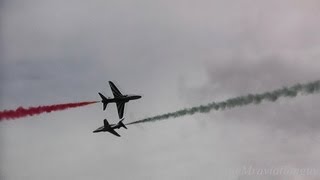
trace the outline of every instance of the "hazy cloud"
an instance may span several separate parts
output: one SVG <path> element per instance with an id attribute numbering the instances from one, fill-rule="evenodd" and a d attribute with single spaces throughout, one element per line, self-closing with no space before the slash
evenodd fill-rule
<path id="1" fill-rule="evenodd" d="M 316 0 L 284 0 L 258 1 L 252 0 L 230 1 L 148 1 L 142 0 L 133 2 L 113 1 L 87 1 L 61 0 L 53 1 L 33 0 L 21 1 L 11 0 L 2 2 L 0 12 L 1 42 L 4 52 L 1 56 L 1 110 L 25 106 L 99 99 L 97 91 L 112 95 L 106 81 L 115 80 L 123 92 L 144 95 L 140 101 L 129 103 L 125 113 L 128 122 L 166 112 L 249 93 L 257 93 L 298 83 L 303 83 L 319 79 L 320 38 L 319 33 L 320 3 Z M 222 171 L 247 165 L 258 167 L 311 167 L 320 169 L 318 152 L 319 148 L 318 95 L 281 100 L 277 103 L 270 103 L 218 112 L 145 125 L 141 128 L 133 126 L 126 131 L 119 131 L 121 138 L 112 137 L 108 134 L 92 134 L 92 130 L 98 127 L 106 117 L 112 122 L 117 121 L 117 113 L 113 105 L 104 113 L 99 104 L 84 108 L 1 123 L 1 179 L 7 179 L 99 179 L 103 179 L 107 176 L 112 179 L 209 179 L 223 177 Z M 275 177 L 265 176 L 258 179 L 311 179 L 315 177 Z M 233 177 L 232 179 L 256 179 L 256 177 Z"/>

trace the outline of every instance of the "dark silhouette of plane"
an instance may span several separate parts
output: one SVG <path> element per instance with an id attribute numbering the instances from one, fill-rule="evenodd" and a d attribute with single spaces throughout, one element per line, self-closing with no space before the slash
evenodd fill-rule
<path id="1" fill-rule="evenodd" d="M 100 93 L 98 93 L 102 99 L 101 101 L 103 104 L 103 110 L 105 110 L 107 106 L 108 103 L 116 103 L 119 117 L 120 120 L 121 118 L 122 120 L 124 111 L 125 103 L 131 100 L 139 99 L 142 97 L 139 95 L 122 95 L 121 93 L 115 85 L 110 81 L 109 80 L 109 84 L 111 88 L 112 92 L 114 96 L 114 98 L 107 98 L 103 95 Z"/>
<path id="2" fill-rule="evenodd" d="M 120 129 L 122 127 L 126 129 L 128 128 L 122 123 L 124 122 L 121 122 L 125 119 L 120 120 L 117 124 L 109 124 L 107 120 L 108 119 L 104 119 L 104 126 L 102 126 L 92 132 L 95 133 L 102 132 L 106 132 L 106 131 L 111 133 L 115 135 L 116 136 L 120 137 L 120 135 L 113 129 Z"/>

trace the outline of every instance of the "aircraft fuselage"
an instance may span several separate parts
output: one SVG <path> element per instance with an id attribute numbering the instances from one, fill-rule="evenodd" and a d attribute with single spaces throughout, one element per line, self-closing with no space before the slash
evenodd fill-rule
<path id="1" fill-rule="evenodd" d="M 108 127 L 102 126 L 97 129 L 94 131 L 93 132 L 93 133 L 102 132 L 109 131 L 113 129 L 118 129 L 121 127 L 117 124 L 110 124 L 110 127 Z"/>
<path id="2" fill-rule="evenodd" d="M 131 100 L 141 99 L 140 98 L 142 97 L 138 95 L 126 95 L 121 97 L 108 98 L 107 101 L 109 103 L 123 102 L 127 102 Z M 104 102 L 104 100 L 101 101 Z"/>

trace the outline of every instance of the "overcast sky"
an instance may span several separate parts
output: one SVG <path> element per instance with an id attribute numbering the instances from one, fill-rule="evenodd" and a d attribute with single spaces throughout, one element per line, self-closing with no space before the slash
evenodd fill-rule
<path id="1" fill-rule="evenodd" d="M 171 111 L 250 93 L 257 93 L 320 79 L 320 2 L 316 0 L 202 0 L 192 1 L 170 0 L 153 1 L 143 0 L 132 1 L 66 0 L 3 0 L 0 9 L 1 70 L 0 103 L 1 110 L 32 106 L 83 101 L 100 100 L 97 91 L 112 97 L 107 81 L 113 80 L 123 93 L 142 94 L 142 99 L 127 104 L 125 112 L 125 121 L 129 122 Z M 109 105 L 106 111 L 102 111 L 102 104 L 95 104 L 71 110 L 1 122 L 0 176 L 5 180 L 24 179 L 28 180 L 53 179 L 179 179 L 227 179 L 227 171 L 250 166 L 257 168 L 311 168 L 319 170 L 319 176 L 251 176 L 231 175 L 229 179 L 307 180 L 320 179 L 320 127 L 319 94 L 307 96 L 299 96 L 292 99 L 284 98 L 274 103 L 270 102 L 206 114 L 200 114 L 150 123 L 129 126 L 127 130 L 120 129 L 121 139 L 108 133 L 92 134 L 93 130 L 102 125 L 105 117 L 112 123 L 118 122 L 117 112 L 114 104 Z"/>

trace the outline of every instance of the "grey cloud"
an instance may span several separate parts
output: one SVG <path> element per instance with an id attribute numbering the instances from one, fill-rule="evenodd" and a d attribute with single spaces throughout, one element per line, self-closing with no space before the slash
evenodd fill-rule
<path id="1" fill-rule="evenodd" d="M 123 91 L 143 94 L 141 101 L 127 105 L 126 114 L 132 114 L 138 119 L 213 100 L 219 100 L 250 92 L 263 92 L 280 86 L 306 82 L 318 79 L 319 37 L 319 2 L 311 0 L 259 1 L 250 0 L 234 1 L 196 1 L 192 2 L 172 1 L 137 1 L 133 2 L 113 1 L 47 1 L 31 0 L 22 2 L 12 0 L 3 2 L 0 13 L 1 22 L 1 39 L 5 52 L 1 61 L 1 92 L 1 106 L 8 108 L 25 105 L 93 99 L 97 98 L 97 90 L 110 95 L 106 81 L 115 80 Z M 213 113 L 209 116 L 198 115 L 186 118 L 179 118 L 174 121 L 145 126 L 143 131 L 133 126 L 127 131 L 121 131 L 122 139 L 115 139 L 105 134 L 94 136 L 90 132 L 102 123 L 103 117 L 116 121 L 115 107 L 110 106 L 107 112 L 102 112 L 100 106 L 91 106 L 87 108 L 7 122 L 0 124 L 2 146 L 1 157 L 1 175 L 6 179 L 16 179 L 22 176 L 31 179 L 71 179 L 104 178 L 107 173 L 111 179 L 184 179 L 190 177 L 212 179 L 214 170 L 223 170 L 248 164 L 273 167 L 282 165 L 318 167 L 317 145 L 318 113 L 316 109 L 318 96 L 308 96 L 290 100 L 283 100 L 278 104 L 266 103 L 259 106 L 242 108 Z M 184 79 L 186 86 L 179 86 L 179 79 Z M 189 82 L 199 79 L 196 87 Z M 275 177 L 263 177 L 270 180 Z M 127 117 L 128 122 L 133 120 Z"/>

